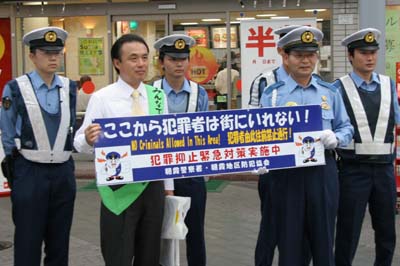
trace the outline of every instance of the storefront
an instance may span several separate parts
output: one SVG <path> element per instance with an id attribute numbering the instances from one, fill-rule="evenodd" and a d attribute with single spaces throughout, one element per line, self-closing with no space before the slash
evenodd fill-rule
<path id="1" fill-rule="evenodd" d="M 224 0 L 214 1 L 210 0 L 196 1 L 179 0 L 173 1 L 135 1 L 139 3 L 127 3 L 122 0 L 107 1 L 103 0 L 90 1 L 54 1 L 29 3 L 9 1 L 0 6 L 0 14 L 11 14 L 10 18 L 12 35 L 12 75 L 16 76 L 31 70 L 32 66 L 27 55 L 29 51 L 21 42 L 23 35 L 33 29 L 50 25 L 61 27 L 70 32 L 66 45 L 63 65 L 58 72 L 78 81 L 81 75 L 90 75 L 97 88 L 103 87 L 116 79 L 109 55 L 112 43 L 121 35 L 127 33 L 136 33 L 142 35 L 150 45 L 150 54 L 151 62 L 147 79 L 149 82 L 162 75 L 157 63 L 157 55 L 152 47 L 153 42 L 164 35 L 175 33 L 185 33 L 195 37 L 198 48 L 191 59 L 191 68 L 188 74 L 192 79 L 202 84 L 208 89 L 210 100 L 210 109 L 215 109 L 214 100 L 216 93 L 214 86 L 214 79 L 217 72 L 224 66 L 236 68 L 240 71 L 240 59 L 243 55 L 240 43 L 240 20 L 311 18 L 316 19 L 316 24 L 325 34 L 320 54 L 319 74 L 329 81 L 335 77 L 331 43 L 335 2 L 347 2 L 326 0 L 322 1 L 301 0 L 257 1 L 244 0 L 240 1 Z M 240 82 L 234 81 L 228 93 L 227 108 L 241 108 L 240 98 L 241 94 Z M 356 24 L 356 19 L 350 22 Z"/>

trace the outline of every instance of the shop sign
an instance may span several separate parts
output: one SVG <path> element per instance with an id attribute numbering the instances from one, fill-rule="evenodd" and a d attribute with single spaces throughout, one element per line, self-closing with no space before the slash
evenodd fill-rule
<path id="1" fill-rule="evenodd" d="M 104 45 L 103 38 L 79 38 L 79 75 L 104 75 Z"/>
<path id="2" fill-rule="evenodd" d="M 215 57 L 212 51 L 207 48 L 196 46 L 191 48 L 190 57 L 190 65 L 188 70 L 186 74 L 186 77 L 191 80 L 200 84 L 204 84 L 208 82 L 213 79 L 216 74 L 218 70 L 218 65 Z"/>

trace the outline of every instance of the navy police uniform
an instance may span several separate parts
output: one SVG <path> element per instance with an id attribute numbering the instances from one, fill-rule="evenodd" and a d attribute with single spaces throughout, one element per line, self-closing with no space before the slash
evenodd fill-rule
<path id="1" fill-rule="evenodd" d="M 339 159 L 339 175 L 340 193 L 335 250 L 336 266 L 343 266 L 352 265 L 358 244 L 366 208 L 368 204 L 373 228 L 375 232 L 375 246 L 376 256 L 374 265 L 387 266 L 391 265 L 396 243 L 395 220 L 396 188 L 393 164 L 395 140 L 394 132 L 395 124 L 399 123 L 399 110 L 394 82 L 388 77 L 371 71 L 370 81 L 366 81 L 356 73 L 358 69 L 354 68 L 354 71 L 334 82 L 342 94 L 346 108 L 355 129 L 354 139 L 349 146 L 338 149 Z M 379 46 L 378 39 L 381 32 L 372 28 L 367 28 L 354 33 L 343 40 L 342 45 L 347 47 L 349 54 L 354 53 L 355 49 L 359 50 L 360 54 L 378 50 Z M 353 61 L 357 59 L 353 57 Z"/>
<path id="2" fill-rule="evenodd" d="M 174 182 L 175 189 L 174 193 L 176 196 L 191 197 L 191 206 L 185 218 L 185 223 L 188 228 L 188 233 L 186 237 L 186 251 L 188 266 L 206 266 L 206 252 L 204 228 L 206 201 L 207 195 L 204 177 L 194 177 L 196 178 L 175 179 Z M 168 75 L 154 82 L 153 87 L 162 88 L 167 96 L 169 113 L 180 113 L 202 111 L 208 111 L 208 96 L 206 90 L 194 82 L 184 78 L 182 88 L 178 91 L 174 90 L 168 82 Z M 190 53 L 190 48 L 195 44 L 195 40 L 191 37 L 181 34 L 175 34 L 161 38 L 154 44 L 154 48 L 160 51 L 160 59 L 167 55 L 173 58 L 182 59 L 188 58 Z"/>
<path id="3" fill-rule="evenodd" d="M 288 106 L 318 104 L 322 109 L 322 122 L 323 130 L 320 138 L 325 147 L 325 155 L 326 165 L 270 171 L 269 176 L 274 182 L 274 189 L 271 196 L 272 202 L 269 214 L 277 226 L 279 255 L 279 265 L 299 266 L 304 264 L 305 253 L 304 245 L 309 245 L 313 259 L 313 266 L 334 266 L 333 254 L 334 230 L 338 199 L 338 184 L 336 164 L 332 150 L 337 146 L 347 145 L 351 139 L 353 131 L 340 94 L 333 86 L 310 74 L 309 83 L 305 87 L 297 83 L 292 76 L 269 87 L 265 90 L 261 98 L 262 107 L 279 106 Z M 293 30 L 279 40 L 287 56 L 293 51 L 315 53 L 318 49 L 318 44 L 323 36 L 322 32 L 315 28 L 303 26 Z M 273 90 L 277 90 L 277 94 L 273 96 Z"/>
<path id="4" fill-rule="evenodd" d="M 13 222 L 15 226 L 14 243 L 14 266 L 39 266 L 41 262 L 41 254 L 43 241 L 45 254 L 44 265 L 63 266 L 68 265 L 69 236 L 72 221 L 76 187 L 74 172 L 74 163 L 71 156 L 73 128 L 75 120 L 76 90 L 76 83 L 63 77 L 54 74 L 50 86 L 41 77 L 41 68 L 8 82 L 5 87 L 2 98 L 3 110 L 1 114 L 2 143 L 13 173 L 11 197 Z M 23 38 L 23 42 L 30 47 L 30 52 L 36 56 L 39 51 L 47 56 L 61 56 L 67 32 L 57 27 L 46 27 L 27 33 Z"/>

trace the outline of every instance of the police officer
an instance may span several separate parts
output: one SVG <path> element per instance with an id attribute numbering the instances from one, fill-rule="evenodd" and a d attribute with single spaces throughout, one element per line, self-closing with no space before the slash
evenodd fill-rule
<path id="1" fill-rule="evenodd" d="M 354 70 L 333 83 L 342 93 L 346 108 L 355 129 L 354 139 L 349 146 L 338 149 L 339 159 L 339 175 L 340 193 L 335 250 L 336 266 L 351 265 L 356 252 L 367 204 L 368 204 L 375 236 L 375 246 L 376 256 L 374 265 L 386 266 L 391 265 L 396 243 L 395 220 L 396 188 L 393 164 L 395 140 L 394 131 L 395 126 L 400 120 L 398 103 L 395 84 L 389 77 L 374 72 L 378 55 L 380 31 L 373 28 L 366 28 L 350 35 L 342 40 L 342 45 L 347 47 L 349 60 Z"/>
<path id="2" fill-rule="evenodd" d="M 265 266 L 272 265 L 273 261 L 275 247 L 277 246 L 277 230 L 276 219 L 268 213 L 272 211 L 273 205 L 271 196 L 274 190 L 272 179 L 268 174 L 261 175 L 258 181 L 258 191 L 260 199 L 261 213 L 260 231 L 259 231 L 255 253 L 255 266 Z M 261 98 L 263 90 L 267 87 L 281 80 L 285 80 L 288 76 L 289 67 L 283 62 L 279 67 L 261 74 L 255 78 L 251 86 L 250 106 L 256 108 L 259 106 L 259 98 Z M 273 32 L 281 38 L 291 31 L 302 26 L 299 25 L 290 25 L 278 29 Z M 308 265 L 309 256 L 308 246 L 306 242 L 304 245 L 305 259 L 305 265 Z M 284 52 L 279 41 L 277 50 L 280 55 L 283 56 Z M 276 88 L 273 93 L 274 94 L 278 93 L 277 92 Z M 276 102 L 274 102 L 272 106 L 276 106 Z"/>
<path id="3" fill-rule="evenodd" d="M 14 246 L 14 265 L 18 266 L 35 265 L 40 266 L 42 245 L 44 241 L 45 254 L 44 265 L 68 265 L 68 257 L 69 239 L 76 189 L 73 160 L 71 156 L 73 131 L 75 120 L 76 90 L 76 83 L 68 79 L 55 74 L 63 56 L 64 43 L 67 37 L 67 32 L 60 28 L 54 27 L 46 27 L 31 31 L 23 37 L 23 43 L 28 46 L 30 50 L 29 57 L 35 66 L 35 70 L 10 81 L 6 85 L 3 92 L 2 103 L 1 121 L 2 141 L 8 164 L 13 173 L 11 197 L 13 221 L 15 225 Z"/>
<path id="4" fill-rule="evenodd" d="M 208 111 L 208 96 L 206 90 L 198 84 L 185 78 L 185 73 L 189 66 L 190 48 L 195 44 L 195 40 L 191 37 L 181 34 L 174 34 L 162 38 L 154 43 L 154 48 L 159 51 L 159 62 L 164 73 L 164 78 L 154 81 L 153 86 L 164 90 L 168 101 L 168 113 L 181 113 L 203 111 Z M 189 229 L 186 239 L 186 251 L 188 266 L 206 266 L 206 252 L 204 230 L 206 199 L 207 195 L 204 177 L 194 177 L 196 178 L 176 179 L 174 181 L 175 190 L 174 194 L 178 196 L 191 197 L 191 206 L 184 221 Z"/>
<path id="5" fill-rule="evenodd" d="M 260 99 L 265 88 L 277 82 L 277 81 L 285 79 L 288 75 L 288 67 L 283 62 L 280 66 L 272 70 L 261 73 L 255 77 L 251 84 L 250 89 L 250 93 L 249 108 L 258 108 L 260 105 Z M 278 29 L 273 32 L 277 35 L 281 38 L 291 31 L 301 26 L 299 25 L 288 25 L 290 26 L 285 26 Z M 282 47 L 280 47 L 278 42 L 277 51 L 282 56 Z"/>
<path id="6" fill-rule="evenodd" d="M 288 66 L 290 75 L 285 81 L 280 81 L 269 87 L 264 91 L 261 100 L 261 106 L 266 107 L 273 106 L 273 102 L 276 101 L 276 106 L 289 106 L 315 104 L 320 105 L 322 109 L 322 120 L 323 130 L 319 139 L 325 148 L 325 155 L 326 165 L 310 167 L 286 169 L 271 171 L 269 178 L 273 178 L 274 186 L 274 192 L 271 196 L 274 204 L 270 214 L 277 218 L 278 231 L 279 265 L 295 266 L 302 265 L 304 261 L 304 240 L 308 239 L 313 259 L 313 266 L 334 266 L 333 252 L 334 230 L 338 197 L 338 185 L 336 164 L 332 150 L 339 146 L 347 145 L 351 139 L 353 131 L 340 94 L 336 89 L 329 84 L 313 76 L 312 73 L 318 60 L 318 43 L 323 39 L 323 33 L 315 28 L 304 26 L 293 30 L 280 39 L 278 43 L 283 49 L 283 62 Z M 277 88 L 276 96 L 272 93 Z"/>

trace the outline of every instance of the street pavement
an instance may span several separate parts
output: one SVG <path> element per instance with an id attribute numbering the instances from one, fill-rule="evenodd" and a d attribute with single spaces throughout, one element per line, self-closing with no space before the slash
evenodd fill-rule
<path id="1" fill-rule="evenodd" d="M 257 183 L 253 177 L 244 177 L 233 180 L 220 192 L 210 192 L 207 199 L 206 224 L 207 266 L 249 266 L 254 265 L 254 252 L 260 220 L 260 209 L 257 191 Z M 74 217 L 70 241 L 70 266 L 91 266 L 104 265 L 100 252 L 99 229 L 99 214 L 100 200 L 96 191 L 84 191 L 80 190 L 77 194 L 75 206 Z M 373 265 L 374 257 L 374 237 L 368 212 L 367 211 L 357 254 L 353 266 L 364 266 Z M 13 241 L 13 226 L 11 216 L 11 206 L 9 198 L 0 198 L 0 241 Z M 75 155 L 76 161 L 77 185 L 79 189 L 93 182 L 94 165 L 92 159 L 88 157 Z M 0 252 L 0 266 L 12 266 L 13 258 L 12 248 Z M 181 266 L 186 266 L 184 241 L 181 241 Z M 393 265 L 400 265 L 400 243 L 396 249 Z M 400 222 L 397 217 L 396 228 L 400 233 Z M 275 257 L 274 266 L 278 265 Z"/>

